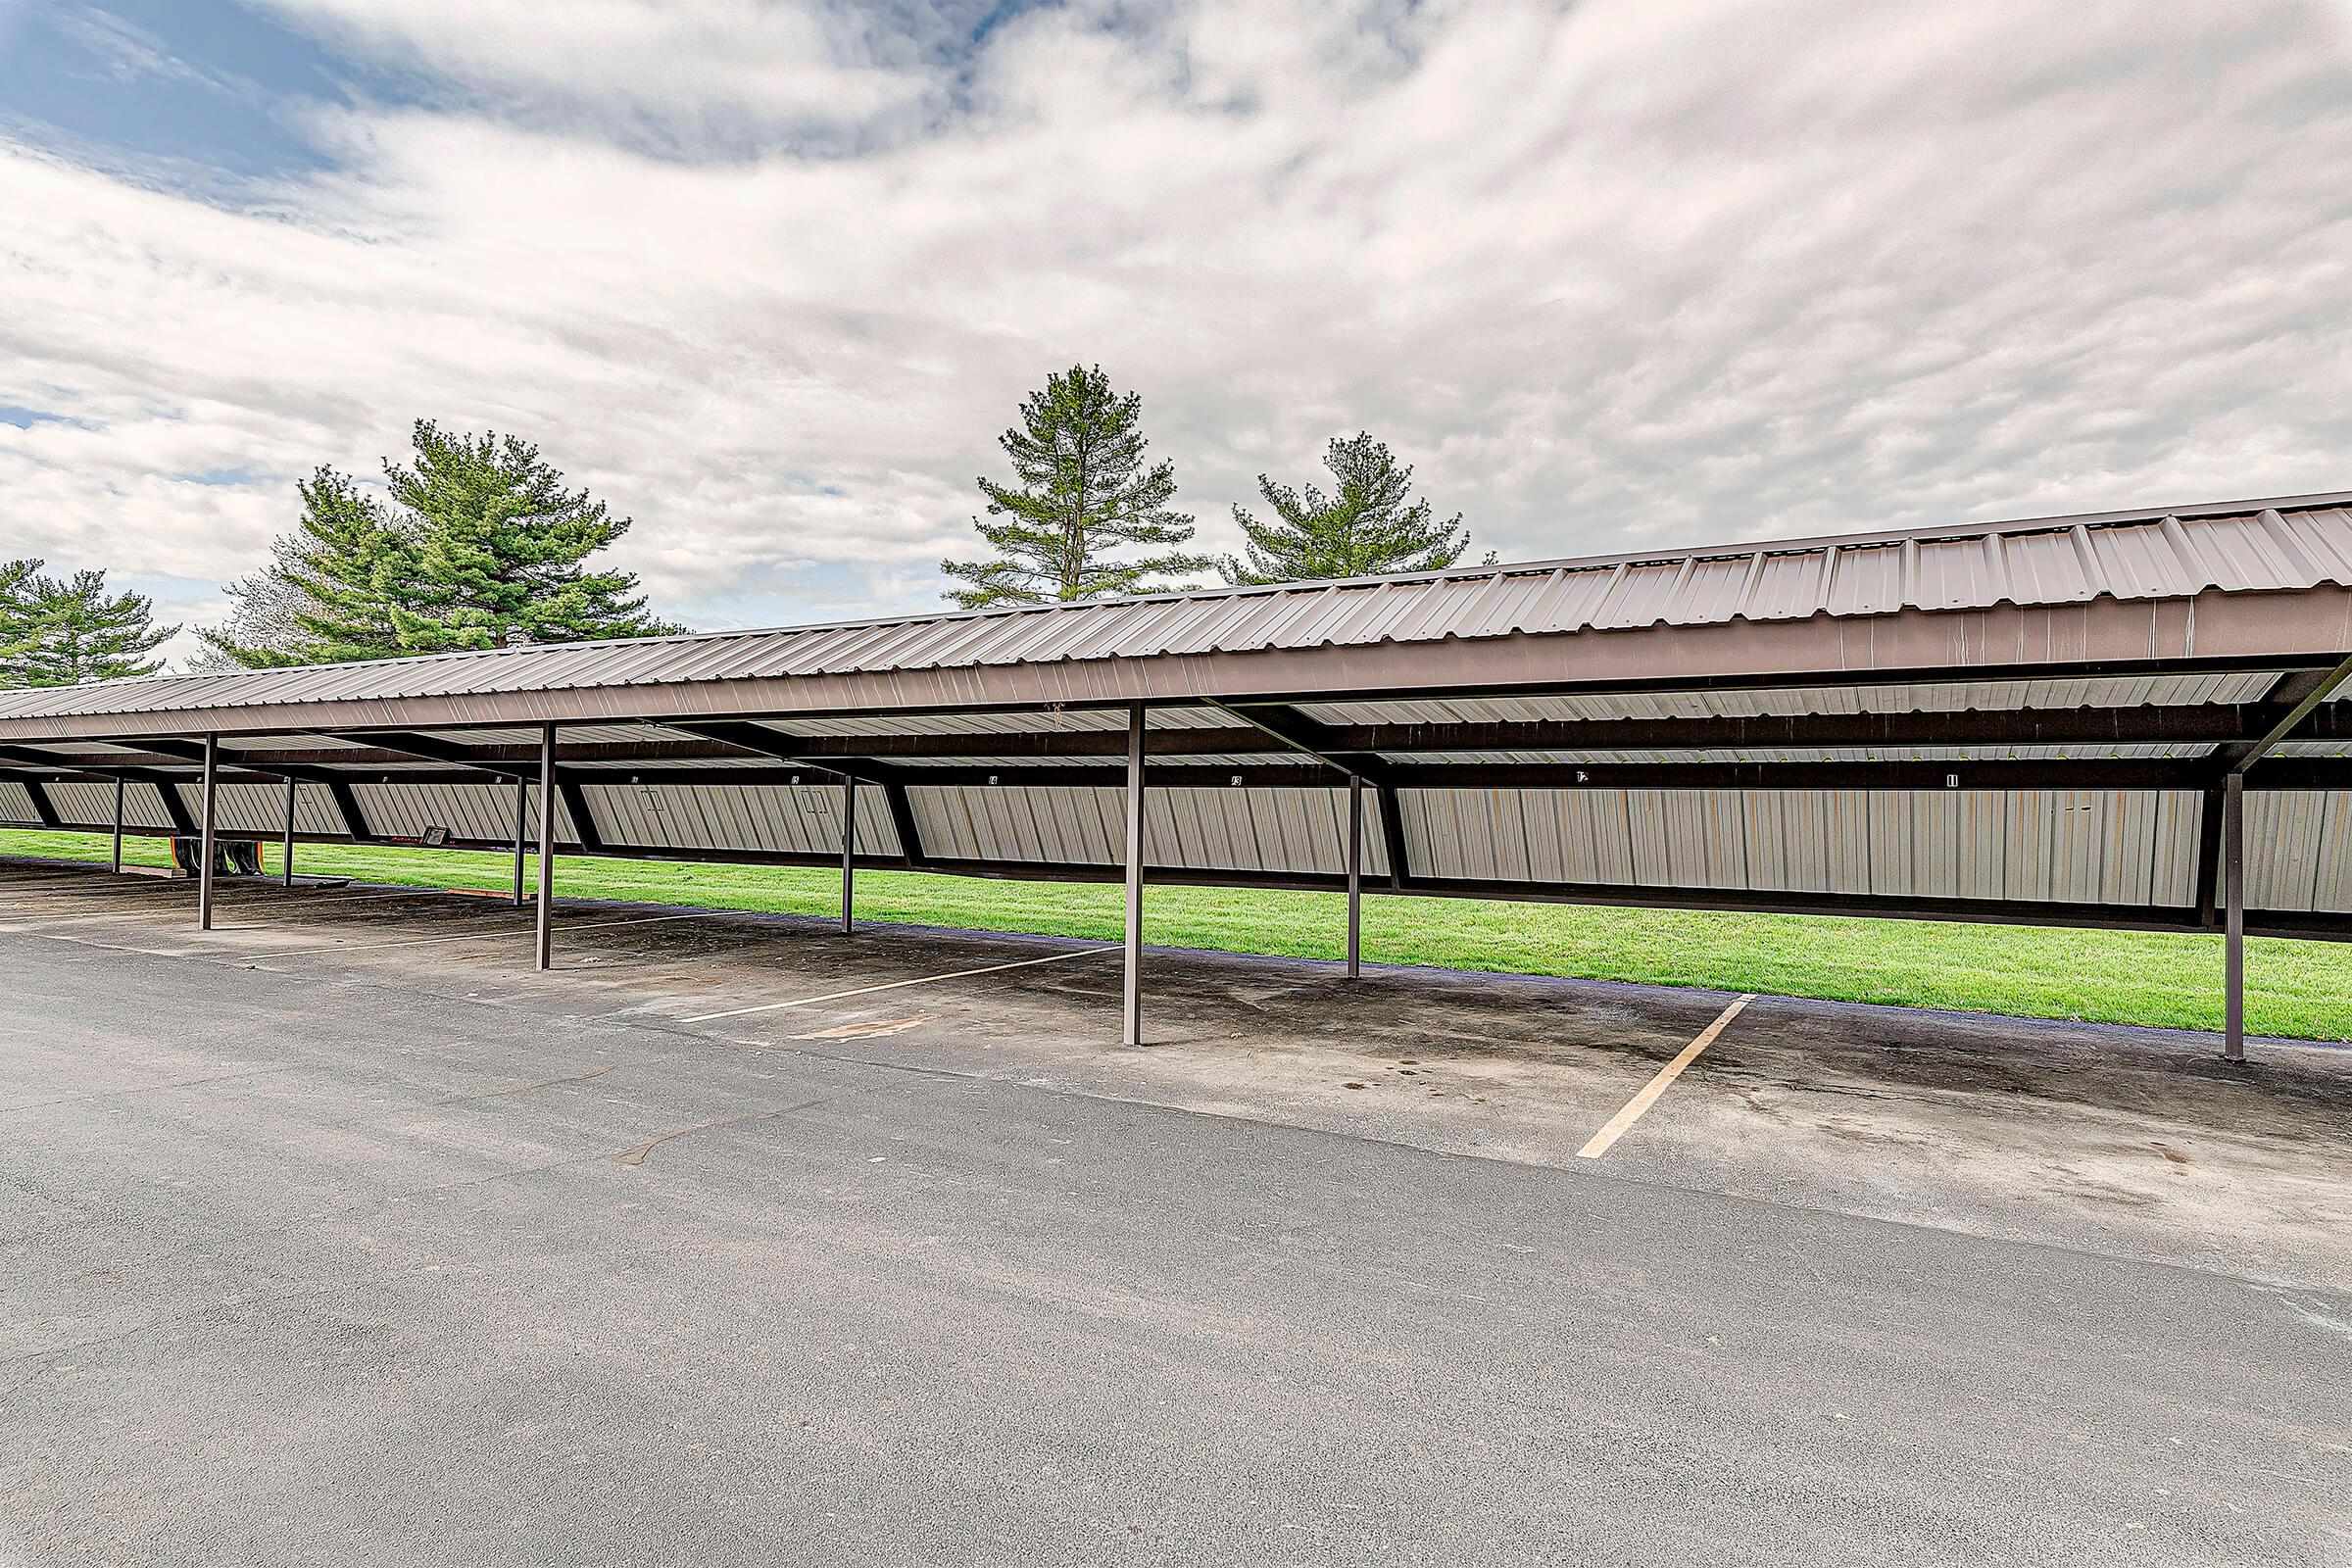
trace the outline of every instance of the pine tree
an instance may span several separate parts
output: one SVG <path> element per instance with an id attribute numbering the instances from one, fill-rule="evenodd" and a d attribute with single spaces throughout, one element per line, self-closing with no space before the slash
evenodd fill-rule
<path id="1" fill-rule="evenodd" d="M 1116 394 L 1099 366 L 1055 374 L 1023 404 L 1020 423 L 1000 437 L 1017 480 L 1010 486 L 980 477 L 989 514 L 1004 522 L 973 521 L 997 558 L 980 562 L 942 562 L 945 573 L 970 586 L 951 589 L 947 596 L 968 610 L 999 604 L 1029 604 L 1165 590 L 1174 586 L 1146 579 L 1209 568 L 1214 560 L 1171 550 L 1139 558 L 1116 559 L 1109 553 L 1127 546 L 1181 546 L 1195 534 L 1192 518 L 1167 508 L 1177 489 L 1170 461 L 1145 467 L 1146 441 L 1140 430 L 1140 394 Z"/>
<path id="2" fill-rule="evenodd" d="M 613 544 L 630 529 L 631 519 L 610 517 L 606 504 L 564 487 L 562 474 L 540 458 L 538 447 L 514 437 L 452 435 L 421 419 L 415 428 L 416 461 L 410 466 L 385 466 L 392 501 L 416 519 L 412 591 L 391 601 L 391 613 L 404 647 L 415 652 L 492 647 L 515 629 L 537 642 L 665 635 L 681 629 L 650 616 L 631 573 L 587 570 L 585 558 Z"/>
<path id="3" fill-rule="evenodd" d="M 299 487 L 305 509 L 297 529 L 274 542 L 271 564 L 228 589 L 237 604 L 226 626 L 202 633 L 215 663 L 262 666 L 347 661 L 497 646 L 514 632 L 544 642 L 669 634 L 680 628 L 647 614 L 631 573 L 588 570 L 585 559 L 620 538 L 631 525 L 582 491 L 570 491 L 534 446 L 512 437 L 459 435 L 418 420 L 412 465 L 385 464 L 389 505 L 328 466 Z"/>
<path id="4" fill-rule="evenodd" d="M 36 558 L 0 561 L 0 688 L 22 687 L 27 684 L 27 661 L 39 641 L 34 606 L 39 572 L 44 563 Z"/>
<path id="5" fill-rule="evenodd" d="M 413 519 L 397 517 L 350 478 L 324 466 L 298 486 L 304 512 L 294 531 L 273 541 L 271 564 L 227 590 L 236 604 L 227 626 L 198 632 L 214 653 L 236 665 L 263 667 L 393 657 L 406 652 L 391 612 L 394 602 L 413 591 L 416 527 Z"/>
<path id="6" fill-rule="evenodd" d="M 37 560 L 0 564 L 0 685 L 51 687 L 154 674 L 163 663 L 144 657 L 179 630 L 176 625 L 154 626 L 152 601 L 137 593 L 107 594 L 104 570 L 82 570 L 64 580 L 39 573 Z"/>
<path id="7" fill-rule="evenodd" d="M 1298 491 L 1261 474 L 1257 483 L 1273 517 L 1263 522 L 1238 505 L 1233 515 L 1247 538 L 1247 562 L 1228 556 L 1220 565 L 1233 584 L 1261 584 L 1443 569 L 1458 560 L 1469 542 L 1459 514 L 1442 522 L 1432 521 L 1432 505 L 1425 499 L 1408 503 L 1413 467 L 1397 464 L 1386 445 L 1361 432 L 1355 438 L 1331 440 L 1324 461 L 1336 483 L 1329 497 L 1311 484 Z"/>
<path id="8" fill-rule="evenodd" d="M 270 564 L 225 586 L 232 607 L 225 624 L 216 628 L 198 628 L 197 635 L 203 645 L 188 663 L 193 671 L 216 672 L 244 667 L 277 667 L 303 662 L 291 650 L 314 645 L 299 617 L 321 615 L 324 607 L 295 579 L 306 570 L 307 532 L 279 535 L 272 543 Z M 302 486 L 307 499 L 310 485 Z"/>

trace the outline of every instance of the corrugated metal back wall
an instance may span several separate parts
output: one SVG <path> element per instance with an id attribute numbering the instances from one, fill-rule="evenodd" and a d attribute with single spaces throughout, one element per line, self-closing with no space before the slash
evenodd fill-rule
<path id="1" fill-rule="evenodd" d="M 1722 890 L 2023 901 L 2180 908 L 2192 903 L 2203 796 L 2186 790 L 1841 791 L 1405 789 L 1399 793 L 1403 837 L 1416 874 L 1431 878 Z M 1337 875 L 1345 869 L 1345 789 L 1152 789 L 1146 817 L 1147 861 L 1156 867 Z M 841 791 L 828 787 L 588 785 L 591 808 L 612 842 L 823 858 L 839 853 Z M 907 793 L 926 852 L 932 858 L 1115 866 L 1120 859 L 1121 793 L 1117 788 L 915 785 Z M 2265 910 L 2352 913 L 2352 793 L 2281 790 L 2247 795 L 2248 905 Z M 481 844 L 508 842 L 513 831 L 513 786 L 393 783 L 355 786 L 378 833 L 415 838 L 435 825 Z M 281 830 L 283 790 L 263 784 L 221 788 L 223 830 L 269 836 Z M 112 788 L 93 784 L 48 785 L 54 808 L 67 823 L 104 831 L 112 817 Z M 901 853 L 880 789 L 860 791 L 858 853 L 883 859 Z M 342 827 L 321 786 L 303 785 L 298 795 L 298 831 L 331 836 Z M 1376 797 L 1367 791 L 1366 876 L 1388 874 Z M 36 817 L 23 785 L 0 782 L 0 819 L 29 826 Z M 132 825 L 167 826 L 151 790 L 133 784 L 124 797 Z M 559 840 L 578 844 L 567 813 L 559 814 Z"/>

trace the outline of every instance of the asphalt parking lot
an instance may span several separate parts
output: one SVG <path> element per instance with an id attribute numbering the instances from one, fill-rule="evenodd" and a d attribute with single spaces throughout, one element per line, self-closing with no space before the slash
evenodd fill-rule
<path id="1" fill-rule="evenodd" d="M 129 1562 L 2337 1562 L 2352 1560 L 2352 1289 L 2345 1133 L 2352 1128 L 2352 1051 L 2255 1042 L 2253 1068 L 2225 1068 L 2204 1037 L 1755 999 L 1629 1122 L 1626 1113 L 1738 999 L 1714 994 L 1476 976 L 1154 952 L 1146 1052 L 1116 1048 L 1117 956 L 1089 944 L 577 902 L 559 909 L 556 972 L 529 969 L 528 913 L 463 894 L 229 883 L 216 931 L 197 933 L 188 884 L 0 864 L 0 1247 L 10 1287 L 0 1310 L 0 1560 Z"/>

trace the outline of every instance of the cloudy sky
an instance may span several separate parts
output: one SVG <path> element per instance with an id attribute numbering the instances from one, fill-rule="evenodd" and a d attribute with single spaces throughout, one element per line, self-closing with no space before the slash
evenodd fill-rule
<path id="1" fill-rule="evenodd" d="M 1144 395 L 1148 430 L 1215 548 L 1259 470 L 1307 480 L 1329 436 L 1368 428 L 1416 465 L 1426 492 L 1506 558 L 2352 488 L 2352 12 L 2342 0 L 1592 1 L 1585 3 L 827 4 L 825 0 L 290 0 L 97 5 L 0 0 L 0 553 L 108 568 L 182 619 L 209 620 L 295 513 L 294 480 L 319 463 L 372 474 L 417 416 L 524 434 L 637 523 L 621 552 L 664 612 L 698 626 L 768 624 L 939 607 L 938 560 L 967 547 L 976 473 L 1003 468 L 993 438 L 1048 370 L 1086 360 Z"/>

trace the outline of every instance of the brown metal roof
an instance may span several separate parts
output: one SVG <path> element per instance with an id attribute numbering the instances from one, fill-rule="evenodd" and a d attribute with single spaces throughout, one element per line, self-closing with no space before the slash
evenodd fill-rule
<path id="1" fill-rule="evenodd" d="M 2352 492 L 2169 510 L 2035 519 L 1983 526 L 1742 544 L 1354 580 L 1221 590 L 782 629 L 514 648 L 301 668 L 164 677 L 0 694 L 0 738 L 58 732 L 58 721 L 104 716 L 219 714 L 239 710 L 368 705 L 382 711 L 352 722 L 397 722 L 385 705 L 411 700 L 826 677 L 1455 642 L 1667 627 L 1714 627 L 2082 605 L 2352 587 Z"/>

